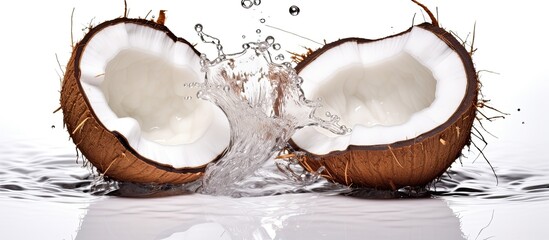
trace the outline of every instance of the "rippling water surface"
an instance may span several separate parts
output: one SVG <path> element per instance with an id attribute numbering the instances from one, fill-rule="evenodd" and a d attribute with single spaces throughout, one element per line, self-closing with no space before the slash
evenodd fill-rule
<path id="1" fill-rule="evenodd" d="M 273 196 L 237 198 L 211 196 L 163 189 L 153 194 L 134 195 L 138 189 L 125 195 L 149 198 L 127 198 L 112 196 L 99 196 L 89 193 L 95 177 L 77 156 L 76 151 L 61 129 L 53 129 L 52 134 L 58 137 L 32 139 L 19 137 L 2 140 L 0 178 L 0 210 L 4 217 L 0 221 L 9 239 L 179 239 L 206 237 L 216 239 L 288 239 L 303 238 L 334 239 L 343 236 L 347 239 L 381 238 L 426 239 L 474 239 L 511 239 L 515 236 L 520 238 L 537 239 L 548 232 L 541 225 L 549 219 L 549 162 L 532 159 L 518 162 L 528 151 L 531 158 L 544 158 L 535 154 L 536 147 L 504 153 L 505 144 L 485 153 L 500 158 L 491 160 L 497 174 L 497 179 L 488 165 L 481 159 L 474 160 L 474 153 L 458 162 L 419 198 L 406 198 L 406 194 L 398 194 L 365 190 L 342 193 L 340 188 L 326 188 L 330 183 L 322 182 L 309 193 L 280 194 Z M 528 224 L 513 224 L 515 219 L 530 220 Z M 24 230 L 30 225 L 38 231 Z"/>
<path id="2" fill-rule="evenodd" d="M 69 148 L 64 148 L 63 145 L 59 146 L 55 146 L 43 140 L 39 142 L 31 140 L 22 140 L 18 141 L 12 142 L 3 141 L 0 156 L 2 160 L 2 167 L 0 170 L 0 191 L 3 197 L 7 197 L 15 199 L 39 201 L 64 202 L 78 202 L 88 198 L 90 185 L 93 179 L 91 172 L 86 168 L 82 167 L 82 159 L 78 164 L 75 149 L 71 152 Z"/>

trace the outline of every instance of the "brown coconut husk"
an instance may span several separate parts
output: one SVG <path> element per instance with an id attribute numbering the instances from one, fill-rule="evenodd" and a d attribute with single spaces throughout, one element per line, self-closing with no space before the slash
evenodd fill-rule
<path id="1" fill-rule="evenodd" d="M 471 131 L 477 110 L 477 102 L 479 87 L 479 81 L 470 54 L 458 40 L 450 33 L 439 27 L 434 17 L 425 7 L 429 15 L 433 19 L 433 23 L 424 23 L 416 26 L 431 32 L 444 42 L 460 56 L 467 75 L 467 81 L 466 94 L 461 103 L 452 116 L 443 124 L 413 139 L 404 140 L 389 144 L 366 146 L 358 146 L 352 145 L 342 151 L 336 151 L 323 155 L 308 153 L 300 160 L 303 167 L 312 172 L 316 172 L 322 166 L 326 168 L 321 174 L 329 180 L 350 186 L 394 190 L 407 186 L 424 186 L 444 173 L 453 162 L 461 156 L 462 149 L 471 142 Z M 358 38 L 346 38 L 328 44 L 310 54 L 305 55 L 295 68 L 298 73 L 326 51 L 345 42 L 353 41 L 359 44 L 365 44 L 401 35 L 410 32 L 412 27 L 404 32 L 384 38 L 374 40 Z M 292 141 L 292 146 L 297 150 L 304 151 Z"/>
<path id="2" fill-rule="evenodd" d="M 205 165 L 192 168 L 175 168 L 169 165 L 162 164 L 142 156 L 131 147 L 125 137 L 116 131 L 111 132 L 99 121 L 86 96 L 80 83 L 80 61 L 85 50 L 87 44 L 93 36 L 105 28 L 114 25 L 122 23 L 131 23 L 140 25 L 164 32 L 167 36 L 175 41 L 183 42 L 191 47 L 197 55 L 201 55 L 191 44 L 182 38 L 178 38 L 164 25 L 143 19 L 119 18 L 102 23 L 91 29 L 80 42 L 74 46 L 72 55 L 67 65 L 62 86 L 60 102 L 64 117 L 64 123 L 73 141 L 82 153 L 97 169 L 103 175 L 115 180 L 140 183 L 168 183 L 177 184 L 193 181 L 201 177 L 205 169 Z"/>

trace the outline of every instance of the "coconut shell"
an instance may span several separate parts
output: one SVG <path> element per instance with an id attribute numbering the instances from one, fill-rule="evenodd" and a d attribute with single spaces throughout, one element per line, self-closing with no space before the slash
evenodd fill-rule
<path id="1" fill-rule="evenodd" d="M 137 153 L 128 143 L 125 137 L 116 131 L 111 132 L 99 121 L 86 96 L 80 82 L 81 73 L 79 64 L 87 44 L 94 35 L 109 26 L 122 23 L 131 23 L 140 25 L 164 32 L 174 41 L 180 41 L 190 46 L 198 56 L 199 53 L 192 45 L 182 38 L 177 38 L 166 26 L 142 19 L 136 19 L 118 18 L 101 24 L 90 30 L 80 42 L 76 44 L 66 69 L 62 86 L 60 102 L 64 117 L 64 123 L 73 141 L 88 161 L 94 165 L 99 172 L 115 180 L 140 183 L 172 183 L 176 184 L 194 181 L 203 175 L 206 166 L 201 166 L 194 168 L 175 168 L 169 165 L 160 164 Z"/>
<path id="2" fill-rule="evenodd" d="M 302 160 L 302 165 L 310 171 L 315 171 L 323 165 L 326 169 L 321 173 L 332 181 L 351 186 L 394 190 L 406 186 L 424 186 L 444 173 L 455 160 L 460 157 L 462 149 L 470 143 L 471 130 L 475 116 L 479 84 L 476 72 L 470 55 L 460 42 L 455 39 L 452 35 L 443 29 L 428 23 L 424 23 L 417 26 L 431 32 L 443 41 L 458 54 L 461 59 L 466 72 L 467 80 L 466 92 L 459 107 L 445 123 L 415 138 L 388 144 L 365 146 L 350 145 L 345 151 L 336 151 L 323 155 L 316 155 L 308 152 Z M 359 43 L 365 43 L 382 40 L 387 38 L 374 40 L 355 38 L 341 40 L 328 44 L 307 56 L 295 67 L 298 73 L 324 52 L 346 41 L 355 41 Z M 388 38 L 408 33 L 412 28 L 406 31 Z M 302 150 L 295 143 L 291 144 L 298 150 Z"/>

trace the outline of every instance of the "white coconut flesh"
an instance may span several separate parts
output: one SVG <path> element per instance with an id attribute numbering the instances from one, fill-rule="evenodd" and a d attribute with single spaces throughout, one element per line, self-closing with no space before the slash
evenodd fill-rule
<path id="1" fill-rule="evenodd" d="M 450 47 L 431 32 L 415 26 L 411 31 L 401 35 L 369 43 L 360 43 L 349 41 L 328 50 L 304 67 L 299 74 L 304 80 L 302 87 L 307 98 L 312 99 L 321 98 L 326 110 L 341 117 L 341 123 L 352 128 L 351 134 L 342 136 L 333 134 L 318 127 L 307 127 L 299 130 L 291 137 L 295 144 L 304 150 L 319 155 L 335 151 L 348 149 L 349 145 L 361 146 L 382 145 L 415 138 L 441 125 L 452 116 L 464 98 L 467 84 L 466 72 L 460 57 Z"/>
<path id="2" fill-rule="evenodd" d="M 200 69 L 200 59 L 189 45 L 169 38 L 166 33 L 149 27 L 131 23 L 119 23 L 97 32 L 85 47 L 80 63 L 81 76 L 80 80 L 86 97 L 99 121 L 110 131 L 115 131 L 123 135 L 134 150 L 142 156 L 159 163 L 169 165 L 177 168 L 202 166 L 218 157 L 229 144 L 229 124 L 223 112 L 212 103 L 196 98 L 197 88 L 192 88 L 185 84 L 205 81 Z"/>

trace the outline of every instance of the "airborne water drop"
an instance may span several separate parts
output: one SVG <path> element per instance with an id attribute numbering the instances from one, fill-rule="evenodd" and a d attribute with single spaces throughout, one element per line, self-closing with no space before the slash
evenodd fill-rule
<path id="1" fill-rule="evenodd" d="M 267 37 L 266 37 L 265 41 L 270 45 L 272 45 L 273 44 L 275 40 L 274 37 L 270 36 L 269 36 Z"/>
<path id="2" fill-rule="evenodd" d="M 241 2 L 241 6 L 247 9 L 251 8 L 252 7 L 254 3 L 250 0 L 242 0 Z"/>
<path id="3" fill-rule="evenodd" d="M 195 31 L 200 32 L 202 31 L 203 27 L 201 24 L 196 24 L 194 28 L 195 28 Z"/>
<path id="4" fill-rule="evenodd" d="M 300 12 L 300 8 L 298 6 L 294 5 L 292 5 L 289 9 L 289 13 L 293 16 L 297 16 Z"/>

